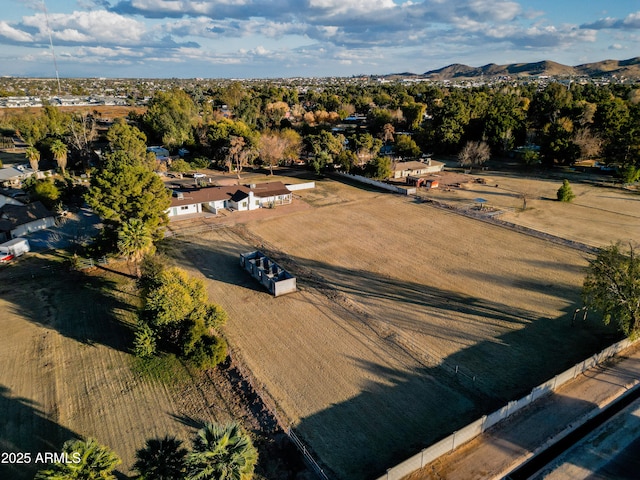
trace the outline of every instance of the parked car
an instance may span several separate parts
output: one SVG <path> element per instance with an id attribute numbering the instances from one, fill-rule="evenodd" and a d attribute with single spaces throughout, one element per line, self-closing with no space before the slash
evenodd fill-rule
<path id="1" fill-rule="evenodd" d="M 200 178 L 205 178 L 206 176 L 206 175 L 202 173 L 197 173 L 197 172 L 193 174 L 193 178 L 197 179 Z"/>

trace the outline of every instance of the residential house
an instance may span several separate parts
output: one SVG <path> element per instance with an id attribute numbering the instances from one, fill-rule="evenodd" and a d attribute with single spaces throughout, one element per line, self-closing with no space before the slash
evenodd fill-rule
<path id="1" fill-rule="evenodd" d="M 248 211 L 266 207 L 288 204 L 292 202 L 292 194 L 282 182 L 270 182 L 259 184 L 253 184 L 249 186 L 217 186 L 174 191 L 168 213 L 169 218 L 174 218 L 183 215 L 194 214 L 209 212 L 216 214 L 223 209 L 242 211 Z"/>
<path id="2" fill-rule="evenodd" d="M 25 205 L 20 201 L 14 198 L 19 195 L 24 194 L 24 192 L 17 190 L 12 191 L 8 190 L 2 190 L 0 193 L 0 208 L 6 204 L 19 205 Z"/>
<path id="3" fill-rule="evenodd" d="M 44 229 L 49 228 L 55 225 L 55 216 L 41 202 L 37 201 L 32 203 L 19 205 L 8 203 L 4 204 L 0 209 L 0 240 L 6 240 L 26 235 L 32 232 Z"/>
<path id="4" fill-rule="evenodd" d="M 259 207 L 270 207 L 280 205 L 290 204 L 292 201 L 292 193 L 281 181 L 276 181 L 250 185 L 250 189 L 258 203 Z"/>
<path id="5" fill-rule="evenodd" d="M 442 171 L 444 168 L 444 163 L 428 159 L 425 162 L 417 161 L 397 162 L 393 165 L 393 169 L 391 179 L 397 179 L 409 177 L 409 176 L 416 177 Z"/>
<path id="6" fill-rule="evenodd" d="M 16 166 L 18 167 L 8 166 L 0 169 L 0 185 L 7 187 L 20 187 L 22 180 L 23 180 L 31 176 L 34 172 L 31 168 L 21 165 Z"/>

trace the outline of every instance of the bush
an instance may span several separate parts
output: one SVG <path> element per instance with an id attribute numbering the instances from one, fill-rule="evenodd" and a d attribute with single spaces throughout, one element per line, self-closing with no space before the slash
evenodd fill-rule
<path id="1" fill-rule="evenodd" d="M 558 189 L 557 194 L 557 199 L 562 202 L 571 202 L 575 198 L 575 194 L 573 192 L 568 180 L 565 179 L 562 186 Z"/>
<path id="2" fill-rule="evenodd" d="M 637 182 L 640 178 L 640 168 L 633 165 L 628 165 L 620 171 L 620 175 L 622 179 L 625 184 L 629 184 Z"/>
<path id="3" fill-rule="evenodd" d="M 227 356 L 227 344 L 223 338 L 212 336 L 203 336 L 195 345 L 195 346 L 189 357 L 190 362 L 192 363 L 200 369 L 213 368 L 224 361 Z"/>
<path id="4" fill-rule="evenodd" d="M 172 161 L 169 170 L 173 172 L 185 173 L 191 170 L 192 168 L 190 164 L 184 160 L 182 159 L 179 159 Z"/>
<path id="5" fill-rule="evenodd" d="M 207 315 L 204 321 L 207 328 L 215 329 L 222 326 L 226 323 L 228 317 L 227 313 L 220 305 L 214 304 L 209 304 L 207 310 Z"/>
<path id="6" fill-rule="evenodd" d="M 134 344 L 134 354 L 140 358 L 148 358 L 155 355 L 157 348 L 156 335 L 152 328 L 144 322 L 139 327 L 135 335 Z"/>
<path id="7" fill-rule="evenodd" d="M 196 157 L 189 162 L 192 168 L 195 169 L 208 169 L 211 164 L 211 160 L 205 157 Z"/>

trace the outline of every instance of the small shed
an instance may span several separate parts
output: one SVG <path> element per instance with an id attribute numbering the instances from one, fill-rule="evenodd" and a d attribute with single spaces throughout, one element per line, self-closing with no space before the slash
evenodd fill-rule
<path id="1" fill-rule="evenodd" d="M 407 176 L 407 184 L 412 185 L 418 187 L 423 187 L 431 189 L 432 188 L 438 188 L 439 184 L 438 180 L 431 177 L 417 176 Z"/>
<path id="2" fill-rule="evenodd" d="M 270 259 L 260 251 L 254 251 L 246 253 L 240 255 L 240 265 L 265 287 L 272 294 L 277 297 L 278 296 L 296 291 L 296 278 Z"/>

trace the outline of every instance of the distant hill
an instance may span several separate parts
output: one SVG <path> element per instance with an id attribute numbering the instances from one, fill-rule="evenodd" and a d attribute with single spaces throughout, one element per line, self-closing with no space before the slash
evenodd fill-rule
<path id="1" fill-rule="evenodd" d="M 514 76 L 522 77 L 531 76 L 585 76 L 596 77 L 613 75 L 640 78 L 640 56 L 626 60 L 607 60 L 574 66 L 569 66 L 548 60 L 534 63 L 516 63 L 503 65 L 489 64 L 479 67 L 472 67 L 457 63 L 439 69 L 426 72 L 420 76 L 436 80 L 469 79 L 481 77 Z"/>

